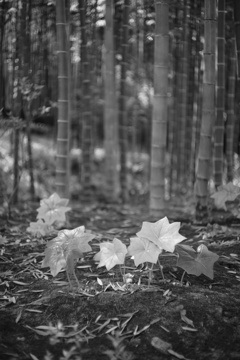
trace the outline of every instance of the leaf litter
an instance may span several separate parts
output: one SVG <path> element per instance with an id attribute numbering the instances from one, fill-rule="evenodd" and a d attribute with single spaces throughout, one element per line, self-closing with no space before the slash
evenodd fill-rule
<path id="1" fill-rule="evenodd" d="M 136 353 L 138 359 L 146 357 L 146 352 L 151 355 L 151 339 L 162 331 L 160 338 L 165 334 L 171 334 L 170 338 L 164 337 L 171 346 L 168 353 L 177 358 L 188 359 L 192 355 L 184 345 L 184 336 L 181 330 L 190 333 L 196 330 L 201 334 L 203 327 L 200 314 L 202 310 L 208 311 L 201 295 L 211 285 L 211 281 L 203 278 L 202 274 L 198 279 L 188 274 L 186 283 L 190 281 L 190 287 L 180 286 L 180 282 L 175 281 L 179 286 L 173 285 L 172 272 L 179 280 L 181 276 L 181 269 L 175 270 L 171 257 L 162 257 L 168 283 L 160 283 L 158 277 L 153 278 L 153 281 L 149 289 L 146 282 L 147 271 L 135 270 L 132 284 L 124 284 L 121 280 L 121 274 L 115 270 L 111 282 L 107 272 L 103 273 L 106 278 L 99 276 L 105 288 L 95 280 L 89 280 L 83 276 L 88 271 L 99 275 L 101 269 L 97 269 L 97 264 L 93 263 L 80 266 L 76 269 L 81 287 L 79 295 L 83 295 L 91 309 L 87 309 L 84 304 L 83 318 L 78 325 L 78 331 L 68 333 L 68 326 L 73 326 L 75 310 L 70 306 L 72 302 L 81 307 L 77 293 L 71 294 L 68 283 L 63 272 L 59 272 L 57 279 L 53 279 L 49 271 L 42 271 L 41 266 L 46 240 L 36 239 L 32 242 L 28 242 L 25 234 L 20 235 L 16 233 L 9 238 L 6 234 L 7 241 L 0 245 L 0 280 L 0 293 L 7 297 L 3 300 L 4 305 L 1 309 L 1 316 L 6 310 L 6 314 L 14 313 L 14 321 L 16 325 L 21 327 L 23 333 L 23 326 L 27 325 L 25 333 L 36 330 L 44 332 L 44 328 L 37 328 L 42 325 L 48 331 L 47 319 L 54 321 L 56 315 L 66 323 L 56 332 L 43 336 L 59 343 L 63 349 L 67 342 L 62 343 L 62 339 L 69 339 L 75 344 L 80 339 L 86 345 L 88 341 L 98 343 L 98 338 L 103 338 L 102 342 L 107 352 L 120 332 L 120 337 L 130 352 Z M 227 272 L 222 269 L 220 264 L 216 266 L 216 279 L 221 285 L 217 291 L 212 290 L 208 295 L 209 299 L 214 300 L 211 306 L 222 301 L 226 308 L 233 307 L 235 299 L 232 295 L 230 302 L 225 301 L 223 296 L 228 292 L 233 295 L 234 288 L 229 288 Z M 224 251 L 220 249 L 219 263 L 225 259 L 225 264 L 231 265 L 230 259 L 237 264 L 239 253 L 239 243 L 235 242 L 229 253 L 224 256 Z M 179 301 L 183 302 L 187 312 L 191 309 L 191 320 L 183 310 L 178 321 L 173 310 L 167 316 L 166 309 L 173 309 L 171 303 L 176 305 Z M 126 314 L 125 321 L 128 320 L 123 332 L 124 322 L 116 309 L 134 308 L 138 311 Z M 40 360 L 50 348 L 35 352 L 29 348 L 29 356 Z M 200 301 L 196 308 L 191 298 L 196 290 L 199 289 Z M 132 345 L 137 337 L 144 339 L 145 350 L 138 344 L 139 350 Z M 94 328 L 93 310 L 93 304 L 95 304 L 94 311 L 101 313 L 102 317 L 98 319 L 95 315 L 96 325 Z M 63 316 L 61 304 L 65 302 L 69 305 L 65 311 L 70 318 Z M 236 342 L 232 349 L 232 353 L 240 353 Z M 143 283 L 137 286 L 136 279 L 140 273 Z M 18 357 L 24 359 L 21 345 L 18 349 Z M 176 343 L 171 341 L 177 329 Z M 223 352 L 228 350 L 221 343 L 221 338 L 218 345 L 223 347 Z M 46 320 L 45 324 L 41 325 L 42 314 Z M 122 298 L 120 294 L 128 294 L 131 296 Z M 109 345 L 107 335 L 113 337 Z M 193 235 L 186 234 L 186 241 Z M 153 318 L 149 318 L 150 314 L 155 315 L 155 323 Z M 208 354 L 215 350 L 208 348 Z M 88 358 L 87 352 L 82 359 Z M 196 328 L 192 326 L 193 322 L 197 324 Z M 62 338 L 60 335 L 61 331 L 65 334 Z M 84 325 L 84 318 L 87 314 L 87 318 Z M 179 333 L 182 338 L 179 344 Z M 62 293 L 56 292 L 62 288 Z M 231 315 L 234 320 L 234 310 Z M 42 343 L 39 337 L 37 343 Z M 94 359 L 93 352 L 90 358 Z M 51 323 L 56 328 L 57 324 Z M 89 294 L 95 295 L 89 298 Z M 168 301 L 164 300 L 168 295 Z M 197 359 L 197 355 L 191 357 Z M 135 232 L 136 226 L 131 233 Z M 157 332 L 153 331 L 156 326 Z M 183 352 L 178 350 L 182 347 Z M 236 275 L 240 274 L 238 269 Z M 205 352 L 204 347 L 201 354 Z M 233 287 L 238 283 L 234 282 Z M 60 298 L 64 299 L 59 303 Z M 84 225 L 89 228 L 89 224 Z M 104 235 L 100 241 L 104 240 Z M 182 320 L 186 326 L 181 323 Z M 229 255 L 234 254 L 238 256 Z"/>

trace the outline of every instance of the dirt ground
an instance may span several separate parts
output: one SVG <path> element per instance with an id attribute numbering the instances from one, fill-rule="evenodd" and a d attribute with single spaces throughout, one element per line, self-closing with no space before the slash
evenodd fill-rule
<path id="1" fill-rule="evenodd" d="M 195 247 L 204 242 L 209 249 L 219 255 L 219 259 L 214 266 L 214 279 L 210 280 L 203 275 L 198 277 L 186 274 L 181 285 L 183 270 L 176 266 L 176 259 L 168 255 L 161 259 L 165 280 L 162 279 L 160 271 L 155 268 L 152 281 L 149 287 L 147 269 L 143 267 L 135 268 L 131 259 L 127 260 L 126 271 L 132 280 L 128 285 L 124 284 L 118 266 L 109 272 L 104 268 L 98 268 L 92 259 L 94 253 L 99 250 L 98 243 L 117 237 L 128 245 L 130 237 L 135 235 L 144 220 L 150 221 L 143 206 L 133 207 L 126 207 L 115 205 L 98 204 L 85 207 L 75 206 L 69 216 L 70 228 L 82 225 L 103 237 L 92 241 L 93 252 L 77 264 L 77 276 L 81 285 L 81 290 L 71 291 L 64 270 L 53 279 L 48 268 L 40 268 L 48 238 L 34 239 L 25 231 L 30 221 L 34 221 L 37 212 L 28 207 L 14 211 L 8 224 L 3 214 L 0 221 L 0 359 L 23 360 L 77 359 L 90 360 L 98 359 L 151 360 L 168 359 L 217 360 L 240 359 L 240 221 L 230 221 L 224 214 L 216 214 L 209 225 L 194 224 L 191 215 L 171 210 L 166 214 L 170 221 L 181 221 L 180 233 L 188 238 L 182 242 Z"/>

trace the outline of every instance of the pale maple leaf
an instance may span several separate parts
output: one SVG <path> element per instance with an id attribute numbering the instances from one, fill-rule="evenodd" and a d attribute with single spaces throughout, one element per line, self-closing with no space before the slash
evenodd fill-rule
<path id="1" fill-rule="evenodd" d="M 134 262 L 136 267 L 137 266 L 142 263 L 147 262 L 156 263 L 158 259 L 160 253 L 162 252 L 159 247 L 152 242 L 145 238 L 135 237 L 130 239 L 131 243 L 129 247 L 128 248 L 128 254 L 134 257 Z"/>
<path id="2" fill-rule="evenodd" d="M 33 235 L 33 236 L 40 237 L 47 235 L 48 235 L 54 231 L 53 227 L 50 225 L 42 221 L 44 220 L 40 219 L 36 222 L 30 222 L 30 226 L 25 230 Z"/>
<path id="3" fill-rule="evenodd" d="M 229 201 L 234 201 L 240 194 L 240 187 L 238 186 L 233 185 L 231 182 L 227 184 L 219 187 L 217 192 L 216 192 L 210 197 L 214 199 L 215 206 L 219 209 L 222 209 L 227 210 L 226 206 L 226 202 Z"/>
<path id="4" fill-rule="evenodd" d="M 127 249 L 125 245 L 125 243 L 124 245 L 120 239 L 114 238 L 112 242 L 104 242 L 100 244 L 100 251 L 94 256 L 94 260 L 99 261 L 98 267 L 106 266 L 107 270 L 109 270 L 118 264 L 123 264 L 127 253 Z"/>
<path id="5" fill-rule="evenodd" d="M 197 249 L 197 253 L 191 246 L 185 245 L 181 245 L 177 245 L 176 251 L 178 252 L 179 256 L 177 261 L 177 265 L 185 270 L 188 274 L 192 274 L 198 276 L 203 274 L 211 279 L 214 277 L 213 272 L 213 266 L 215 262 L 219 259 L 218 255 L 208 250 L 207 246 L 201 244 Z"/>
<path id="6" fill-rule="evenodd" d="M 74 241 L 83 235 L 86 234 L 85 231 L 85 226 L 81 226 L 71 230 L 66 229 L 58 231 L 58 236 L 54 240 L 63 247 L 64 251 L 67 251 L 70 241 L 71 242 L 73 243 Z"/>
<path id="7" fill-rule="evenodd" d="M 37 219 L 41 219 L 45 220 L 45 222 L 49 224 L 53 224 L 56 220 L 60 222 L 65 222 L 66 218 L 66 217 L 65 213 L 71 209 L 70 207 L 66 207 L 69 201 L 68 199 L 60 198 L 58 194 L 54 192 L 48 199 L 44 199 L 40 201 L 40 206 L 37 210 L 38 212 Z"/>
<path id="8" fill-rule="evenodd" d="M 234 214 L 232 215 L 239 219 L 240 217 L 240 207 L 239 206 L 236 208 L 231 209 L 231 213 Z"/>
<path id="9" fill-rule="evenodd" d="M 7 243 L 7 238 L 4 236 L 0 235 L 0 245 L 5 245 L 3 244 Z"/>
<path id="10" fill-rule="evenodd" d="M 141 230 L 137 234 L 138 237 L 147 239 L 157 245 L 161 251 L 163 250 L 171 252 L 174 252 L 175 245 L 186 238 L 179 233 L 180 226 L 180 222 L 175 222 L 170 224 L 167 217 L 165 217 L 154 223 L 147 222 L 143 222 Z"/>
<path id="11" fill-rule="evenodd" d="M 63 230 L 59 231 L 57 237 L 48 242 L 47 247 L 45 251 L 45 257 L 42 264 L 42 267 L 46 267 L 49 266 L 51 270 L 51 275 L 56 276 L 61 269 L 67 267 L 67 270 L 73 272 L 74 267 L 76 259 L 83 257 L 83 253 L 91 251 L 92 249 L 88 242 L 92 240 L 96 236 L 89 233 L 85 233 L 85 226 L 81 226 L 72 230 Z"/>
<path id="12" fill-rule="evenodd" d="M 42 268 L 46 267 L 50 267 L 50 270 L 53 277 L 55 277 L 60 271 L 66 267 L 66 262 L 62 249 L 58 247 L 55 248 L 51 247 L 52 252 L 51 250 L 50 252 L 50 248 L 47 248 L 47 251 L 45 251 L 45 257 L 42 263 Z"/>

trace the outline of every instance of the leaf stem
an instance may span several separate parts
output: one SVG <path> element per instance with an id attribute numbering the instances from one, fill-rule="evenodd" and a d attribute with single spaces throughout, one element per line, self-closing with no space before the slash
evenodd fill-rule
<path id="1" fill-rule="evenodd" d="M 183 284 L 183 279 L 185 275 L 186 271 L 184 271 L 181 278 L 180 283 L 182 286 Z"/>
<path id="2" fill-rule="evenodd" d="M 159 259 L 158 258 L 158 262 L 160 270 L 163 280 L 165 280 L 164 274 L 162 268 L 163 268 L 161 264 Z"/>
<path id="3" fill-rule="evenodd" d="M 149 266 L 148 275 L 148 286 L 149 288 L 152 278 L 152 272 L 154 264 L 152 263 L 150 268 Z"/>
<path id="4" fill-rule="evenodd" d="M 70 278 L 70 274 L 67 268 L 66 270 L 67 277 L 71 290 L 75 291 L 74 290 L 74 287 Z M 73 267 L 72 273 L 74 277 L 74 279 L 75 279 L 77 283 L 78 289 L 80 288 L 80 284 L 76 275 L 74 268 Z"/>
<path id="5" fill-rule="evenodd" d="M 121 275 L 124 281 L 124 275 L 122 271 L 121 264 L 119 264 L 119 268 L 121 273 Z"/>
<path id="6" fill-rule="evenodd" d="M 122 269 L 122 264 L 119 264 L 119 266 L 121 274 L 122 277 L 124 282 L 126 281 L 125 276 L 126 271 L 124 270 L 126 270 L 125 267 L 125 263 L 123 263 L 123 272 Z"/>

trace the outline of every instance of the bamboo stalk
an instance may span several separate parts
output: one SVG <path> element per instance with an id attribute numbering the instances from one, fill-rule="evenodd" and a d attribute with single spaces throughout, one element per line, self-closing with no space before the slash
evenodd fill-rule
<path id="1" fill-rule="evenodd" d="M 156 0 L 155 3 L 156 16 L 155 31 L 154 58 L 154 92 L 153 105 L 152 128 L 151 162 L 150 189 L 150 211 L 153 216 L 161 216 L 165 207 L 165 161 L 166 147 L 167 125 L 167 117 L 168 103 L 167 99 L 168 85 L 168 73 L 169 51 L 169 0 Z"/>
<path id="2" fill-rule="evenodd" d="M 216 107 L 216 120 L 214 126 L 214 179 L 216 188 L 222 184 L 222 179 L 224 163 L 223 156 L 224 130 L 224 124 L 225 102 L 225 0 L 218 0 L 218 26 L 217 49 L 218 47 L 217 56 L 217 77 L 216 100 L 217 98 Z"/>
<path id="3" fill-rule="evenodd" d="M 106 25 L 104 47 L 104 96 L 105 100 L 104 113 L 104 144 L 106 155 L 106 165 L 105 172 L 108 195 L 112 200 L 116 200 L 119 193 L 119 179 L 117 166 L 119 162 L 118 157 L 117 135 L 117 127 L 118 123 L 116 108 L 115 69 L 114 35 L 113 29 L 114 9 L 112 0 L 106 0 Z"/>
<path id="4" fill-rule="evenodd" d="M 58 51 L 57 49 L 58 59 L 58 119 L 57 142 L 56 169 L 56 178 L 55 183 L 56 191 L 60 197 L 69 197 L 69 57 L 68 41 L 65 8 L 65 0 L 58 0 L 56 4 L 56 19 L 57 39 Z"/>
<path id="5" fill-rule="evenodd" d="M 196 202 L 196 218 L 204 218 L 208 216 L 208 183 L 210 179 L 212 152 L 212 134 L 215 117 L 215 55 L 216 33 L 216 0 L 209 1 L 205 0 L 204 36 L 205 41 L 204 44 L 204 66 L 203 89 L 202 119 L 201 124 L 200 140 L 197 164 L 195 188 Z"/>

